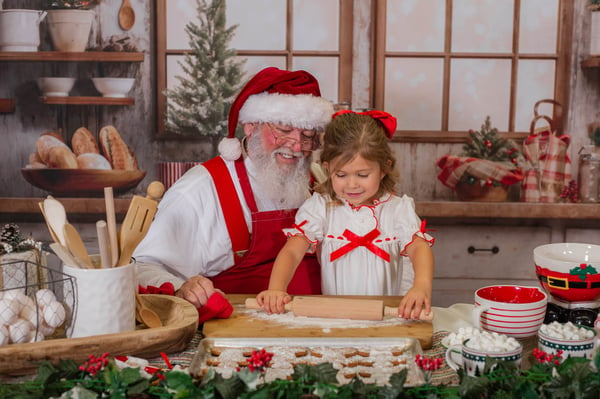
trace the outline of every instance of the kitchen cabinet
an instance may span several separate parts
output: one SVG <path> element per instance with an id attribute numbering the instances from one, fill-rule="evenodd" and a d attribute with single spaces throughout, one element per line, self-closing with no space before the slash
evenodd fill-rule
<path id="1" fill-rule="evenodd" d="M 435 238 L 433 249 L 435 257 L 435 273 L 432 302 L 434 306 L 447 306 L 453 303 L 473 303 L 475 291 L 479 288 L 490 285 L 503 284 L 534 286 L 539 286 L 533 260 L 533 249 L 538 246 L 552 242 L 553 233 L 551 226 L 499 226 L 476 224 L 474 225 L 434 225 L 428 226 L 435 230 L 431 233 Z"/>

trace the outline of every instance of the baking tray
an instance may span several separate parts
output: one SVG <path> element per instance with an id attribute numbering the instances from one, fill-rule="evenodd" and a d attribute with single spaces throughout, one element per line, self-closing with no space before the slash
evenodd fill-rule
<path id="1" fill-rule="evenodd" d="M 82 363 L 88 360 L 89 355 L 98 355 L 107 352 L 112 356 L 117 355 L 128 355 L 149 358 L 159 356 L 161 352 L 172 353 L 183 350 L 194 336 L 198 327 L 198 314 L 196 308 L 190 303 L 180 298 L 174 296 L 150 294 L 142 294 L 145 303 L 158 313 L 163 323 L 163 327 L 153 328 L 142 328 L 128 332 L 99 335 L 88 337 L 51 339 L 44 341 L 32 343 L 12 344 L 0 346 L 0 375 L 24 375 L 34 373 L 39 363 L 44 360 L 55 362 L 61 359 L 72 359 L 77 362 Z"/>
<path id="2" fill-rule="evenodd" d="M 258 338 L 215 338 L 203 338 L 190 365 L 190 373 L 198 377 L 203 375 L 211 368 L 227 379 L 237 367 L 244 366 L 244 362 L 253 350 L 264 349 L 273 354 L 271 366 L 266 369 L 265 380 L 285 379 L 292 375 L 294 364 L 316 364 L 328 362 L 337 370 L 338 383 L 343 384 L 350 382 L 354 377 L 358 377 L 366 383 L 387 384 L 391 375 L 404 369 L 408 370 L 406 385 L 410 386 L 424 384 L 423 372 L 415 365 L 415 355 L 424 353 L 418 339 L 400 337 L 396 338 L 378 337 L 350 338 L 316 337 L 312 338 L 298 337 Z"/>

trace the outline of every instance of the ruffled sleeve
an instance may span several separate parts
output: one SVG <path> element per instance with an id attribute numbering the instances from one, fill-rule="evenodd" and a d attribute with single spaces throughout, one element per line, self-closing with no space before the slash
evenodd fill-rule
<path id="1" fill-rule="evenodd" d="M 402 241 L 406 243 L 402 248 L 401 255 L 407 256 L 406 250 L 413 241 L 415 236 L 424 239 L 431 246 L 433 246 L 435 239 L 427 232 L 429 231 L 426 226 L 426 221 L 420 219 L 415 210 L 414 199 L 405 195 L 400 198 L 401 206 L 396 207 L 398 213 L 395 215 L 396 227 L 397 231 L 401 232 Z"/>
<path id="2" fill-rule="evenodd" d="M 314 193 L 311 198 L 305 201 L 303 205 L 299 208 L 295 218 L 295 222 L 292 227 L 283 229 L 283 233 L 288 237 L 301 235 L 307 238 L 312 243 L 307 251 L 309 253 L 315 253 L 318 242 L 322 241 L 326 227 L 326 213 L 327 199 L 322 195 L 318 193 Z"/>

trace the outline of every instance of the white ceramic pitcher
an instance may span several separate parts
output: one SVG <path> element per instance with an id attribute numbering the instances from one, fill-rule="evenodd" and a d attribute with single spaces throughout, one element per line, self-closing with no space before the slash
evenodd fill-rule
<path id="1" fill-rule="evenodd" d="M 40 40 L 39 25 L 46 15 L 46 11 L 22 9 L 7 9 L 5 10 L 0 10 L 0 51 L 8 51 L 33 52 L 38 51 Z"/>

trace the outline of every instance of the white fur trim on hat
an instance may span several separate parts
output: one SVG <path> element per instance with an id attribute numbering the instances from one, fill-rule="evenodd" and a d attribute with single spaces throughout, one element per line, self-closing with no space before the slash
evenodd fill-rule
<path id="1" fill-rule="evenodd" d="M 295 94 L 297 95 L 264 92 L 250 96 L 239 111 L 239 123 L 267 122 L 278 123 L 302 129 L 324 129 L 331 120 L 333 112 L 333 104 L 328 100 L 308 94 Z"/>
<path id="2" fill-rule="evenodd" d="M 226 137 L 221 140 L 218 145 L 218 150 L 220 154 L 224 159 L 233 161 L 239 159 L 242 154 L 241 143 L 237 138 L 228 138 Z"/>

